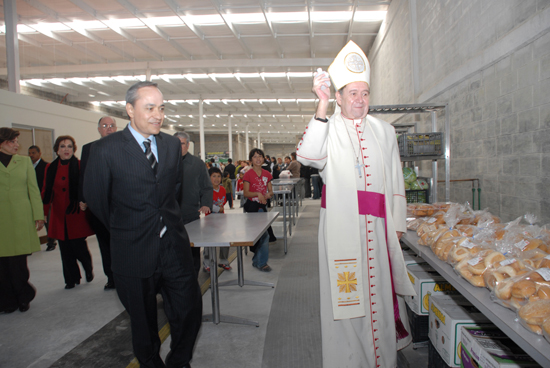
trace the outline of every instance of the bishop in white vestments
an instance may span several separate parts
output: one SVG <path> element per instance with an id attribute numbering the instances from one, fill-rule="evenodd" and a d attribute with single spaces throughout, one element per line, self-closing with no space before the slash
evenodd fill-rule
<path id="1" fill-rule="evenodd" d="M 319 249 L 323 364 L 325 368 L 396 368 L 397 351 L 410 343 L 411 339 L 402 295 L 416 295 L 407 274 L 398 238 L 406 231 L 406 200 L 401 166 L 395 131 L 390 124 L 368 115 L 370 90 L 370 67 L 363 51 L 351 40 L 340 52 L 326 72 L 320 71 L 315 75 L 313 90 L 319 100 L 316 113 L 308 125 L 296 152 L 300 163 L 319 169 L 324 184 L 321 207 L 319 233 Z M 327 117 L 331 80 L 336 90 L 337 109 L 331 117 Z"/>

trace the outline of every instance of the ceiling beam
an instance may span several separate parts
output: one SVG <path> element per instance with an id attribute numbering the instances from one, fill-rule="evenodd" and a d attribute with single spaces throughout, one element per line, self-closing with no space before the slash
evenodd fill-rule
<path id="1" fill-rule="evenodd" d="M 357 0 L 355 0 L 353 6 L 352 14 L 351 17 L 348 28 L 348 32 L 346 44 L 351 40 L 353 30 L 354 20 L 355 15 L 357 8 Z"/>
<path id="2" fill-rule="evenodd" d="M 180 74 L 182 70 L 199 69 L 209 69 L 218 68 L 222 69 L 247 68 L 278 68 L 301 67 L 309 67 L 313 70 L 318 67 L 328 66 L 332 63 L 333 58 L 300 58 L 296 59 L 238 59 L 216 60 L 181 60 L 138 62 L 107 63 L 99 64 L 68 65 L 61 70 L 57 67 L 21 67 L 21 75 L 29 76 L 38 75 L 64 75 L 88 73 L 104 73 L 107 75 L 114 75 L 111 73 L 125 72 L 128 74 L 134 74 L 141 71 L 144 75 L 147 69 L 164 71 L 169 70 L 177 70 Z M 0 75 L 7 75 L 7 68 L 0 68 Z"/>
<path id="3" fill-rule="evenodd" d="M 277 39 L 277 34 L 275 33 L 272 25 L 266 14 L 265 7 L 263 3 L 261 3 L 265 0 L 258 0 L 259 5 L 263 15 L 266 23 L 270 31 L 272 37 L 276 45 L 279 58 L 284 58 L 284 53 L 280 44 L 278 40 Z"/>
<path id="4" fill-rule="evenodd" d="M 266 92 L 238 93 L 230 94 L 223 92 L 216 92 L 212 93 L 201 93 L 201 98 L 206 99 L 213 99 L 217 100 L 226 99 L 273 99 L 278 97 L 279 95 Z M 121 94 L 116 94 L 109 97 L 103 97 L 97 96 L 93 98 L 81 96 L 82 97 L 73 96 L 69 99 L 72 101 L 83 101 L 87 102 L 96 101 L 109 101 L 113 100 L 117 101 L 121 101 L 125 99 L 125 95 Z M 198 93 L 187 94 L 183 94 L 164 94 L 164 100 L 195 100 L 199 99 Z M 316 96 L 311 92 L 304 93 L 303 91 L 298 93 L 285 93 L 284 95 L 285 99 L 312 99 Z"/>
<path id="5" fill-rule="evenodd" d="M 50 46 L 46 46 L 34 40 L 29 36 L 18 33 L 18 39 L 24 42 L 40 48 L 41 50 L 54 55 L 57 54 L 61 55 L 69 61 L 75 64 L 78 64 L 82 61 L 76 58 L 75 58 L 73 54 L 67 53 Z M 42 57 L 42 63 L 44 60 Z M 30 54 L 25 56 L 31 55 Z"/>
<path id="6" fill-rule="evenodd" d="M 213 45 L 205 36 L 194 24 L 187 22 L 185 18 L 186 14 L 179 6 L 175 1 L 171 0 L 163 0 L 169 7 L 182 21 L 210 50 L 218 59 L 222 59 L 222 55 L 220 53 Z"/>
<path id="7" fill-rule="evenodd" d="M 82 35 L 106 47 L 110 50 L 121 56 L 127 60 L 131 60 L 134 58 L 115 46 L 109 43 L 106 43 L 103 39 L 83 28 L 76 28 L 71 25 L 72 21 L 60 16 L 57 12 L 36 0 L 22 0 L 36 9 L 48 15 L 54 19 Z"/>
<path id="8" fill-rule="evenodd" d="M 188 59 L 193 59 L 193 55 L 186 50 L 175 40 L 171 39 L 169 35 L 156 25 L 152 24 L 144 14 L 140 12 L 138 8 L 137 8 L 127 0 L 118 0 L 116 1 L 133 15 L 141 21 L 154 32 L 160 36 L 166 41 L 183 56 Z"/>
<path id="9" fill-rule="evenodd" d="M 313 41 L 314 36 L 313 27 L 311 16 L 311 9 L 310 0 L 307 0 L 307 4 L 308 22 L 309 35 L 310 47 L 310 57 L 315 59 L 315 55 Z"/>
<path id="10" fill-rule="evenodd" d="M 162 56 L 158 53 L 149 47 L 138 40 L 126 31 L 121 28 L 117 27 L 113 27 L 108 23 L 109 19 L 104 16 L 87 4 L 80 0 L 70 0 L 73 4 L 77 6 L 86 12 L 112 30 L 118 34 L 132 42 L 132 43 L 146 52 L 158 60 L 163 60 Z"/>
<path id="11" fill-rule="evenodd" d="M 24 19 L 19 18 L 21 23 L 46 36 L 64 44 L 82 53 L 86 56 L 88 56 L 102 63 L 106 63 L 108 61 L 104 57 L 80 45 L 76 44 L 68 39 L 62 36 L 56 32 L 51 31 L 41 30 L 40 27 L 36 27 L 36 24 L 30 22 Z"/>
<path id="12" fill-rule="evenodd" d="M 238 41 L 242 48 L 248 58 L 253 58 L 253 54 L 244 42 L 241 37 L 241 36 L 236 30 L 232 23 L 227 20 L 225 16 L 225 13 L 222 13 L 220 3 L 216 0 L 210 0 L 217 12 L 222 18 L 224 21 L 226 25 L 230 30 L 237 41 Z"/>

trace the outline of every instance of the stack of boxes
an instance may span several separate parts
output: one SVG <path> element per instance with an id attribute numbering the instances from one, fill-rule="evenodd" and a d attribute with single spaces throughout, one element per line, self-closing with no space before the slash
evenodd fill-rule
<path id="1" fill-rule="evenodd" d="M 407 272 L 413 286 L 417 295 L 415 296 L 405 296 L 405 300 L 407 305 L 407 310 L 414 347 L 416 347 L 420 344 L 428 341 L 429 320 L 428 316 L 429 312 L 429 300 L 432 295 L 436 295 L 457 294 L 456 289 L 434 270 L 431 266 L 426 263 L 421 263 L 417 264 L 411 264 L 407 265 Z"/>

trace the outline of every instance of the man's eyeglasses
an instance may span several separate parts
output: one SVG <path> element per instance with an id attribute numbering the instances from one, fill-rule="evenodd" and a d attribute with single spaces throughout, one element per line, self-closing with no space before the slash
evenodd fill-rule
<path id="1" fill-rule="evenodd" d="M 116 128 L 116 124 L 101 124 L 100 127 L 105 128 Z"/>

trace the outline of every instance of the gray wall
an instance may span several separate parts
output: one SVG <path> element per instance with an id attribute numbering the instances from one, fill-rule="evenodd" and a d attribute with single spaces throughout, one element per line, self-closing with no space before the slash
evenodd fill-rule
<path id="1" fill-rule="evenodd" d="M 451 1 L 393 0 L 390 6 L 384 32 L 380 33 L 368 55 L 371 63 L 371 105 L 378 105 L 433 102 L 448 104 L 451 127 L 451 179 L 480 178 L 482 191 L 481 205 L 507 221 L 529 212 L 538 215 L 542 225 L 550 221 L 550 0 L 457 0 Z M 422 121 L 419 131 L 430 131 L 429 114 L 412 115 L 384 115 L 384 120 L 401 122 Z M 472 201 L 471 183 L 451 183 L 451 200 L 458 202 Z M 431 163 L 423 162 L 420 166 L 422 176 L 431 176 Z M 444 165 L 441 161 L 438 165 L 440 180 L 444 180 Z M 443 131 L 444 113 L 438 114 L 439 130 Z M 439 200 L 444 200 L 444 185 L 439 185 Z"/>

